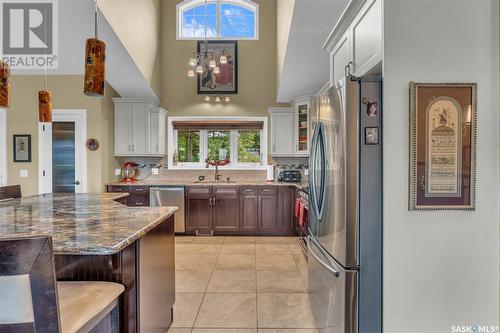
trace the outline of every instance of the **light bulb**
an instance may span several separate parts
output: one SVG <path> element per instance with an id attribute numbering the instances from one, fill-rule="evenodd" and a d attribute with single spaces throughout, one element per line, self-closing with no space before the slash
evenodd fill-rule
<path id="1" fill-rule="evenodd" d="M 188 74 L 187 72 L 188 77 L 194 77 L 195 75 L 194 71 L 190 69 L 189 71 L 188 69 Z"/>
<path id="2" fill-rule="evenodd" d="M 213 74 L 220 74 L 220 70 L 219 67 L 215 67 L 213 72 L 215 73 Z"/>
<path id="3" fill-rule="evenodd" d="M 196 68 L 196 72 L 200 74 L 204 73 L 203 72 L 203 69 L 201 65 L 198 65 Z"/>
<path id="4" fill-rule="evenodd" d="M 210 96 L 206 96 L 205 99 L 206 102 L 210 102 L 211 101 Z"/>
<path id="5" fill-rule="evenodd" d="M 217 103 L 221 102 L 221 100 L 220 96 L 218 96 L 215 98 L 215 102 L 219 102 Z"/>
<path id="6" fill-rule="evenodd" d="M 209 61 L 209 68 L 216 68 L 216 64 L 215 59 L 214 61 L 213 59 Z"/>
<path id="7" fill-rule="evenodd" d="M 230 97 L 228 96 L 225 97 L 225 102 L 230 102 Z"/>
<path id="8" fill-rule="evenodd" d="M 194 67 L 196 66 L 197 62 L 195 58 L 194 57 L 190 59 L 189 62 L 189 66 Z"/>
<path id="9" fill-rule="evenodd" d="M 226 64 L 227 62 L 227 57 L 224 55 L 223 54 L 220 58 L 220 60 L 219 60 L 221 64 Z"/>

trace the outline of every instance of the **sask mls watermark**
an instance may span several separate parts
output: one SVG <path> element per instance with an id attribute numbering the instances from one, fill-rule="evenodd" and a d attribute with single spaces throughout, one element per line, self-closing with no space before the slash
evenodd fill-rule
<path id="1" fill-rule="evenodd" d="M 7 63 L 14 69 L 56 69 L 58 66 L 58 0 L 31 0 L 27 1 L 13 0 L 0 0 L 1 4 L 0 9 L 0 16 L 3 22 L 0 26 L 1 46 L 0 52 L 3 61 Z"/>
<path id="2" fill-rule="evenodd" d="M 471 325 L 455 325 L 451 326 L 451 332 L 454 333 L 493 333 L 498 332 L 499 328 L 498 326 L 494 325 L 481 325 L 473 324 Z"/>

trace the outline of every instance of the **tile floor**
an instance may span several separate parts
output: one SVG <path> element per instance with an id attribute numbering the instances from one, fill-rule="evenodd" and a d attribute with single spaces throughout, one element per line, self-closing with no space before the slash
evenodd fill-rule
<path id="1" fill-rule="evenodd" d="M 198 237 L 178 236 L 176 240 L 176 303 L 174 307 L 174 321 L 168 333 L 317 333 L 307 294 L 307 261 L 295 237 Z"/>

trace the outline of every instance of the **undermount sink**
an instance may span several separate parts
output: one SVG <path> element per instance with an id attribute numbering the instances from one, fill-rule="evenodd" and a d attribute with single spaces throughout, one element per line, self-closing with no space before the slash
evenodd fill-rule
<path id="1" fill-rule="evenodd" d="M 193 182 L 199 184 L 227 184 L 236 183 L 236 181 L 234 180 L 205 180 L 199 181 L 201 180 L 197 180 Z"/>

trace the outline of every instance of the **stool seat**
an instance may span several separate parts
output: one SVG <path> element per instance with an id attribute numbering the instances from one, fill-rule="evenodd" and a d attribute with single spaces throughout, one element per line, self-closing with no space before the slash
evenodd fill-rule
<path id="1" fill-rule="evenodd" d="M 118 303 L 118 297 L 122 294 L 125 289 L 123 285 L 110 282 L 90 282 L 69 281 L 65 282 L 57 282 L 58 298 L 61 327 L 61 333 L 88 332 L 108 314 Z"/>

